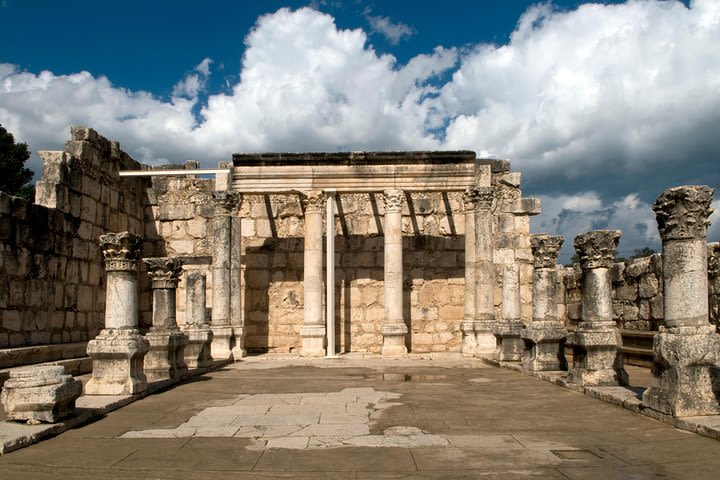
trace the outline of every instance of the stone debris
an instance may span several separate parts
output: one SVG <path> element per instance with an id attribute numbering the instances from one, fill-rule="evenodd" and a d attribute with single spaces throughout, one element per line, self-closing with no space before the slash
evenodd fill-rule
<path id="1" fill-rule="evenodd" d="M 42 422 L 55 423 L 71 414 L 75 407 L 76 399 L 82 394 L 82 383 L 66 373 L 64 366 L 31 366 L 12 370 L 8 381 L 4 384 L 0 398 L 9 419 L 21 421 L 25 421 L 29 424 L 36 424 Z"/>

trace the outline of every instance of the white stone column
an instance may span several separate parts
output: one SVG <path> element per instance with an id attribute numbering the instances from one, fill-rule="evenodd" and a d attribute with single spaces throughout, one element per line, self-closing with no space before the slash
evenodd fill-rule
<path id="1" fill-rule="evenodd" d="M 385 190 L 384 195 L 384 289 L 385 318 L 381 328 L 383 339 L 382 355 L 395 357 L 407 354 L 405 339 L 408 329 L 403 316 L 403 281 L 402 210 L 404 193 L 399 190 Z"/>
<path id="2" fill-rule="evenodd" d="M 533 273 L 532 296 L 533 317 L 531 322 L 521 331 L 521 338 L 524 343 L 524 350 L 522 356 L 522 365 L 524 370 L 532 372 L 545 371 L 558 371 L 567 370 L 567 362 L 564 351 L 566 338 L 568 333 L 563 324 L 558 318 L 557 309 L 558 302 L 557 293 L 557 260 L 560 249 L 564 241 L 563 237 L 543 234 L 532 234 L 530 238 L 534 269 Z"/>
<path id="3" fill-rule="evenodd" d="M 524 326 L 520 318 L 520 273 L 518 264 L 508 264 L 503 267 L 502 278 L 502 291 L 503 295 L 502 302 L 501 319 L 497 321 L 494 331 L 498 344 L 496 355 L 497 361 L 510 362 L 517 362 L 521 360 L 524 344 L 520 336 Z"/>
<path id="4" fill-rule="evenodd" d="M 244 325 L 242 295 L 242 276 L 241 253 L 242 249 L 241 218 L 236 215 L 231 216 L 231 250 L 230 273 L 230 293 L 231 297 L 230 306 L 230 320 L 233 330 L 233 337 L 232 356 L 235 361 L 239 360 L 247 355 L 244 345 L 245 330 Z M 239 203 L 236 211 L 239 211 Z"/>
<path id="5" fill-rule="evenodd" d="M 186 324 L 185 331 L 188 336 L 189 343 L 185 350 L 185 363 L 190 368 L 202 368 L 211 365 L 213 361 L 210 350 L 213 333 L 206 321 L 206 275 L 199 272 L 189 272 L 186 277 Z"/>
<path id="6" fill-rule="evenodd" d="M 300 334 L 302 343 L 301 356 L 321 357 L 325 355 L 324 343 L 326 330 L 323 317 L 323 238 L 322 219 L 325 201 L 325 195 L 320 191 L 311 191 L 303 193 L 303 202 L 305 206 L 305 212 L 304 267 L 303 277 L 304 291 L 304 316 Z"/>
<path id="7" fill-rule="evenodd" d="M 96 338 L 88 342 L 87 353 L 93 360 L 93 368 L 92 377 L 85 386 L 85 394 L 90 395 L 125 395 L 141 393 L 147 389 L 147 381 L 143 369 L 143 359 L 148 350 L 148 343 L 138 331 L 139 309 L 137 283 L 138 260 L 142 249 L 142 239 L 137 235 L 127 232 L 105 234 L 100 236 L 100 245 L 104 256 L 107 275 L 106 284 L 105 327 Z"/>
<path id="8" fill-rule="evenodd" d="M 475 354 L 477 345 L 474 329 L 474 325 L 476 313 L 475 305 L 476 289 L 476 284 L 475 275 L 476 271 L 475 230 L 475 210 L 478 199 L 478 193 L 476 187 L 469 187 L 465 192 L 463 196 L 463 202 L 465 214 L 465 261 L 464 316 L 460 328 L 462 335 L 461 352 L 466 356 L 471 356 Z"/>
<path id="9" fill-rule="evenodd" d="M 149 351 L 145 357 L 144 371 L 149 381 L 158 381 L 174 379 L 179 379 L 187 373 L 187 367 L 184 360 L 184 350 L 188 343 L 188 337 L 180 331 L 176 321 L 176 290 L 182 270 L 182 262 L 179 258 L 166 257 L 144 258 L 151 281 L 151 287 L 153 291 L 153 307 L 152 326 L 145 336 L 149 344 Z"/>
<path id="10" fill-rule="evenodd" d="M 643 394 L 643 405 L 648 408 L 677 417 L 720 414 L 720 336 L 709 322 L 708 299 L 708 280 L 706 240 L 713 190 L 706 186 L 681 186 L 668 189 L 660 195 L 653 206 L 662 242 L 664 306 L 665 324 L 654 338 L 654 362 L 651 385 Z"/>
<path id="11" fill-rule="evenodd" d="M 476 286 L 474 330 L 477 344 L 476 353 L 485 355 L 494 353 L 497 346 L 496 338 L 493 332 L 496 322 L 494 299 L 495 279 L 493 257 L 492 213 L 494 201 L 493 191 L 492 187 L 477 187 L 477 202 L 475 210 L 475 251 L 476 265 L 475 276 Z"/>
<path id="12" fill-rule="evenodd" d="M 211 328 L 213 332 L 212 349 L 212 356 L 216 359 L 232 359 L 233 329 L 230 322 L 232 295 L 230 278 L 232 255 L 232 215 L 242 199 L 241 195 L 233 192 L 223 191 L 214 191 L 213 195 L 215 203 L 215 213 L 212 224 L 213 252 L 213 283 Z"/>
<path id="13" fill-rule="evenodd" d="M 577 235 L 574 244 L 583 272 L 582 301 L 582 319 L 575 332 L 569 335 L 567 341 L 573 348 L 573 365 L 568 374 L 568 381 L 579 385 L 590 386 L 615 385 L 627 385 L 628 377 L 623 367 L 622 350 L 622 338 L 613 318 L 612 299 L 612 283 L 611 270 L 614 262 L 616 248 L 622 232 L 616 230 L 596 230 Z"/>

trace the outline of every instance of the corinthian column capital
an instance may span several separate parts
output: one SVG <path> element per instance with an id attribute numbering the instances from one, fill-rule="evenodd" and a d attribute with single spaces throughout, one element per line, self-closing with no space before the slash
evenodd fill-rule
<path id="1" fill-rule="evenodd" d="M 318 190 L 314 190 L 310 191 L 302 192 L 302 199 L 306 214 L 307 213 L 322 213 L 324 209 L 325 205 L 326 198 L 322 191 Z"/>
<path id="2" fill-rule="evenodd" d="M 242 201 L 242 193 L 221 190 L 219 191 L 214 191 L 212 194 L 214 201 L 215 211 L 216 215 L 231 215 L 240 205 Z"/>
<path id="3" fill-rule="evenodd" d="M 383 192 L 384 206 L 386 212 L 401 212 L 403 204 L 404 194 L 401 190 L 386 190 Z"/>
<path id="4" fill-rule="evenodd" d="M 532 234 L 530 237 L 531 248 L 533 256 L 533 260 L 534 268 L 555 268 L 559 252 L 564 241 L 562 236 L 542 234 Z"/>
<path id="5" fill-rule="evenodd" d="M 662 240 L 693 239 L 705 238 L 707 234 L 707 228 L 710 223 L 708 218 L 712 212 L 711 205 L 713 189 L 707 186 L 692 186 L 687 185 L 670 188 L 664 191 L 657 199 L 653 206 L 656 216 L 659 232 Z"/>
<path id="6" fill-rule="evenodd" d="M 153 289 L 163 288 L 168 289 L 177 288 L 182 269 L 183 262 L 179 258 L 173 257 L 153 257 L 142 259 L 148 268 L 148 273 L 151 279 L 151 284 Z"/>
<path id="7" fill-rule="evenodd" d="M 578 256 L 581 269 L 608 268 L 612 268 L 615 261 L 615 255 L 616 249 L 622 234 L 619 230 L 596 230 L 577 235 L 574 242 L 574 246 Z"/>
<path id="8" fill-rule="evenodd" d="M 105 261 L 105 267 L 107 271 L 135 271 L 138 265 L 138 261 L 142 247 L 142 238 L 138 235 L 125 231 L 117 233 L 108 233 L 100 236 L 99 241 Z"/>

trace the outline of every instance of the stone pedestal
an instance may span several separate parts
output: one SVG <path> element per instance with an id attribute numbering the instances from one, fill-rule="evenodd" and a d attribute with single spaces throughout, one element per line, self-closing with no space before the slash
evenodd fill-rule
<path id="1" fill-rule="evenodd" d="M 465 192 L 463 196 L 463 200 L 465 215 L 465 262 L 464 315 L 460 327 L 462 334 L 461 352 L 465 356 L 473 356 L 477 349 L 477 343 L 474 328 L 474 324 L 476 312 L 475 308 L 476 284 L 475 276 L 476 264 L 475 241 L 475 210 L 478 199 L 477 189 L 473 187 L 469 187 Z"/>
<path id="2" fill-rule="evenodd" d="M 567 380 L 575 384 L 587 386 L 618 385 L 627 385 L 628 377 L 623 367 L 622 352 L 622 338 L 613 318 L 612 303 L 612 284 L 611 269 L 614 263 L 615 251 L 622 232 L 615 230 L 597 230 L 578 235 L 575 239 L 575 246 L 583 273 L 582 306 L 582 319 L 575 332 L 568 336 L 568 343 L 573 347 L 573 367 L 568 373 Z"/>
<path id="3" fill-rule="evenodd" d="M 325 197 L 321 191 L 311 191 L 304 193 L 303 202 L 305 206 L 304 225 L 305 229 L 303 286 L 304 290 L 304 316 L 300 331 L 301 341 L 301 355 L 311 357 L 325 357 L 325 337 L 326 329 L 323 317 L 323 244 L 322 216 L 324 211 Z"/>
<path id="4" fill-rule="evenodd" d="M 230 320 L 231 312 L 232 296 L 240 293 L 231 291 L 232 236 L 232 216 L 243 199 L 240 194 L 226 191 L 213 191 L 215 211 L 212 225 L 213 247 L 213 279 L 211 327 L 213 332 L 212 347 L 212 356 L 216 359 L 232 359 L 232 351 L 233 333 Z"/>
<path id="5" fill-rule="evenodd" d="M 564 348 L 567 331 L 558 319 L 557 312 L 557 284 L 556 261 L 564 239 L 560 236 L 541 235 L 531 235 L 531 246 L 534 266 L 532 291 L 533 295 L 533 319 L 520 334 L 524 344 L 522 363 L 523 369 L 531 372 L 546 371 L 559 371 L 567 369 L 567 363 L 564 352 Z"/>
<path id="6" fill-rule="evenodd" d="M 501 319 L 497 322 L 494 330 L 494 334 L 497 339 L 497 344 L 496 359 L 499 361 L 510 362 L 518 362 L 521 360 L 524 344 L 520 336 L 525 324 L 520 320 L 520 292 L 519 269 L 517 264 L 504 265 L 502 281 L 503 298 Z"/>
<path id="7" fill-rule="evenodd" d="M 187 273 L 186 282 L 186 321 L 185 332 L 188 337 L 188 344 L 185 348 L 184 360 L 188 368 L 202 368 L 211 365 L 213 361 L 211 354 L 211 345 L 213 333 L 206 321 L 206 276 L 200 272 Z"/>
<path id="8" fill-rule="evenodd" d="M 682 186 L 669 189 L 659 196 L 654 205 L 660 235 L 662 240 L 664 303 L 665 324 L 654 338 L 654 362 L 651 386 L 643 393 L 643 406 L 678 417 L 687 416 L 720 414 L 720 338 L 708 321 L 706 236 L 713 190 L 705 186 Z"/>
<path id="9" fill-rule="evenodd" d="M 475 257 L 476 261 L 475 278 L 475 315 L 474 328 L 476 339 L 476 353 L 485 355 L 494 354 L 497 347 L 497 341 L 493 332 L 496 324 L 494 297 L 495 281 L 493 251 L 492 216 L 494 201 L 494 195 L 492 187 L 476 187 L 477 201 L 475 211 Z"/>
<path id="10" fill-rule="evenodd" d="M 25 421 L 29 423 L 44 422 L 54 423 L 71 414 L 75 406 L 75 402 L 82 392 L 82 383 L 66 373 L 64 366 L 32 366 L 11 370 L 9 379 L 4 384 L 0 398 L 8 418 L 12 420 Z"/>
<path id="11" fill-rule="evenodd" d="M 107 271 L 105 325 L 96 338 L 88 342 L 87 353 L 93 360 L 92 377 L 85 386 L 85 394 L 90 395 L 125 395 L 141 393 L 147 388 L 146 378 L 143 372 L 143 359 L 148 350 L 148 344 L 137 329 L 139 316 L 137 282 L 138 259 L 141 249 L 141 237 L 127 232 L 105 234 L 100 237 L 100 245 L 103 251 Z"/>
<path id="12" fill-rule="evenodd" d="M 401 190 L 389 190 L 384 192 L 384 205 L 385 209 L 384 220 L 384 289 L 385 317 L 381 330 L 383 338 L 382 356 L 393 357 L 407 355 L 405 340 L 408 330 L 403 318 L 403 276 L 402 253 L 402 209 L 404 194 Z"/>
<path id="13" fill-rule="evenodd" d="M 158 258 L 148 258 L 143 261 L 147 264 L 153 291 L 153 311 L 152 326 L 145 336 L 150 348 L 144 360 L 144 371 L 149 381 L 159 381 L 173 379 L 179 379 L 187 373 L 187 367 L 184 361 L 184 351 L 188 343 L 188 337 L 178 329 L 176 318 L 176 291 L 179 279 L 182 272 L 182 263 L 178 258 L 164 257 Z"/>

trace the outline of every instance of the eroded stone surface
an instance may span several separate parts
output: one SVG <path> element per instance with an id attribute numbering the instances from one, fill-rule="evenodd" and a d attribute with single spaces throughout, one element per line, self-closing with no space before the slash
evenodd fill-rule
<path id="1" fill-rule="evenodd" d="M 334 448 L 346 446 L 399 447 L 444 446 L 450 444 L 444 436 L 426 434 L 415 426 L 395 426 L 386 428 L 381 435 L 371 435 L 370 429 L 373 418 L 382 410 L 397 405 L 401 395 L 396 393 L 377 391 L 372 388 L 347 388 L 337 392 L 241 395 L 227 405 L 207 408 L 174 429 L 157 429 L 127 432 L 120 438 L 165 438 L 203 436 L 249 438 L 255 440 L 250 449 L 271 449 L 275 448 L 304 449 Z"/>
<path id="2" fill-rule="evenodd" d="M 9 419 L 25 421 L 29 423 L 38 422 L 45 422 L 54 423 L 69 415 L 75 407 L 75 402 L 82 392 L 82 383 L 66 373 L 64 366 L 31 366 L 10 371 L 10 377 L 4 384 L 0 398 Z"/>

